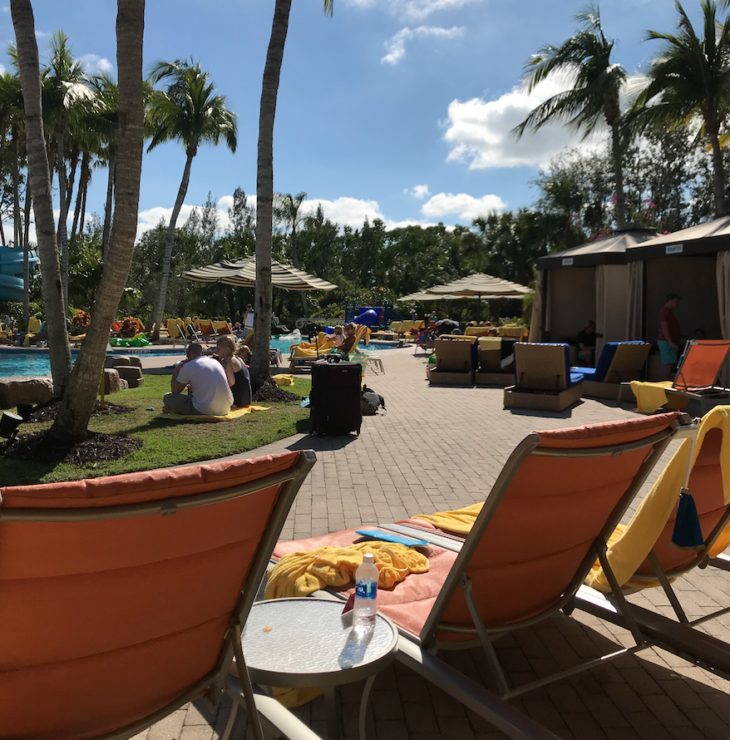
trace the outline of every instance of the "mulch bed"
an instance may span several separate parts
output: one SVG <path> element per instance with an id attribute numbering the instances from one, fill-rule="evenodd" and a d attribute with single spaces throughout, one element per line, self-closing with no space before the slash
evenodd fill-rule
<path id="1" fill-rule="evenodd" d="M 42 405 L 36 406 L 30 416 L 29 422 L 39 422 L 54 421 L 57 415 L 61 402 L 54 400 Z M 127 406 L 105 402 L 105 407 L 102 411 L 100 402 L 96 400 L 92 415 L 94 417 L 124 414 L 131 413 L 134 409 Z"/>
<path id="2" fill-rule="evenodd" d="M 283 403 L 301 402 L 301 397 L 278 387 L 273 380 L 268 380 L 259 388 L 253 393 L 252 402 L 285 402 Z"/>
<path id="3" fill-rule="evenodd" d="M 62 443 L 55 439 L 45 430 L 6 441 L 0 445 L 0 454 L 10 458 L 47 463 L 66 463 L 76 465 L 83 465 L 96 462 L 116 460 L 141 448 L 143 443 L 137 439 L 90 432 L 86 440 L 75 443 Z"/>

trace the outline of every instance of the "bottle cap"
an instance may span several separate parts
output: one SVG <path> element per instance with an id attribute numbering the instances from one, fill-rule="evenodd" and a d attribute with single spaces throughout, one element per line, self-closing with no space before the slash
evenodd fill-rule
<path id="1" fill-rule="evenodd" d="M 374 557 L 372 553 L 367 553 L 363 555 L 363 563 L 372 564 L 374 564 Z"/>

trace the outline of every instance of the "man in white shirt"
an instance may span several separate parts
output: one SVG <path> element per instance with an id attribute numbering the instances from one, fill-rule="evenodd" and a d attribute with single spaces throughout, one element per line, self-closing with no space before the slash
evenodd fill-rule
<path id="1" fill-rule="evenodd" d="M 247 304 L 246 311 L 244 318 L 244 328 L 248 333 L 254 329 L 254 311 L 251 304 Z"/>
<path id="2" fill-rule="evenodd" d="M 202 356 L 203 350 L 199 343 L 193 343 L 188 346 L 187 359 L 176 366 L 171 379 L 171 393 L 167 393 L 163 398 L 163 413 L 171 413 L 189 415 L 223 416 L 229 412 L 233 403 L 233 398 L 224 369 L 220 362 L 214 359 Z M 183 393 L 188 385 L 193 393 L 189 395 Z"/>

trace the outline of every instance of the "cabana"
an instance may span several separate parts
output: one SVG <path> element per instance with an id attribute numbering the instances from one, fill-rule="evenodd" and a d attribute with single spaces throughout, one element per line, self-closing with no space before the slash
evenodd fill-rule
<path id="1" fill-rule="evenodd" d="M 596 320 L 596 333 L 604 335 L 597 340 L 596 352 L 599 356 L 604 343 L 642 337 L 627 336 L 627 327 L 630 284 L 626 256 L 628 250 L 653 238 L 656 234 L 655 230 L 632 225 L 626 229 L 618 231 L 609 237 L 541 257 L 537 262 L 539 273 L 533 309 L 530 341 L 572 342 L 589 320 Z"/>
<path id="2" fill-rule="evenodd" d="M 628 249 L 626 255 L 635 297 L 628 306 L 635 335 L 626 338 L 655 342 L 659 311 L 665 302 L 667 293 L 675 292 L 683 298 L 677 313 L 683 334 L 693 337 L 696 330 L 702 329 L 706 339 L 730 339 L 730 217 L 726 216 L 673 233 L 661 236 Z"/>

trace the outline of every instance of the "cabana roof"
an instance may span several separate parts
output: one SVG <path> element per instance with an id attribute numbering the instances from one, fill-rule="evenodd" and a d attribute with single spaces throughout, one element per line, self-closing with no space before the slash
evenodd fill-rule
<path id="1" fill-rule="evenodd" d="M 683 255 L 695 255 L 712 254 L 730 249 L 730 216 L 725 216 L 711 221 L 702 223 L 670 234 L 663 235 L 630 248 L 626 251 L 626 258 L 627 262 L 640 260 L 655 259 L 666 256 Z"/>
<path id="2" fill-rule="evenodd" d="M 625 264 L 627 251 L 651 239 L 656 236 L 656 230 L 634 224 L 624 229 L 616 232 L 608 237 L 544 256 L 537 260 L 537 267 L 541 270 L 548 270 L 573 267 L 590 267 L 609 264 Z"/>

